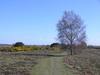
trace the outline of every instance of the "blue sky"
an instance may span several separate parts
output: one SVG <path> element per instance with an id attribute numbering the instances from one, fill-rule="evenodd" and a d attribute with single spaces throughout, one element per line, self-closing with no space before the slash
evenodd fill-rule
<path id="1" fill-rule="evenodd" d="M 0 0 L 0 43 L 6 43 L 10 44 L 14 43 L 18 41 L 21 41 L 25 43 L 26 44 L 40 44 L 38 45 L 45 44 L 50 44 L 57 41 L 57 31 L 56 24 L 57 24 L 59 19 L 63 16 L 63 12 L 66 10 L 67 11 L 73 10 L 75 13 L 80 15 L 86 25 L 87 37 L 87 43 L 91 45 L 100 45 L 100 0 Z"/>

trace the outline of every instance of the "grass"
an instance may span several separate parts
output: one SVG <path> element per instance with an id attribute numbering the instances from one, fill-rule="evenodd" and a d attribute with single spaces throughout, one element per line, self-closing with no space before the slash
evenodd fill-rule
<path id="1" fill-rule="evenodd" d="M 26 56 L 24 52 L 1 52 L 0 55 L 0 75 L 30 75 L 30 71 L 34 66 L 35 65 L 37 64 L 36 60 L 42 58 L 44 57 L 42 56 L 33 56 L 28 54 L 33 52 L 27 52 L 28 56 L 27 54 Z"/>
<path id="2" fill-rule="evenodd" d="M 45 61 L 47 59 L 48 61 L 49 57 L 47 56 L 55 55 L 61 52 L 49 51 L 43 50 L 45 51 L 28 51 L 24 52 L 26 51 L 16 52 L 0 52 L 0 75 L 30 75 L 30 74 L 33 70 L 34 66 L 40 64 L 39 62 L 41 62 L 38 60 Z"/>
<path id="3" fill-rule="evenodd" d="M 67 52 L 63 52 L 47 51 L 46 50 L 42 51 L 28 51 L 24 52 L 26 51 L 16 52 L 0 52 L 0 75 L 100 75 L 100 50 L 98 49 L 86 49 L 88 50 L 84 50 L 84 52 L 80 54 L 74 55 L 73 56 L 67 55 Z"/>
<path id="4" fill-rule="evenodd" d="M 38 60 L 39 64 L 34 67 L 32 72 L 31 75 L 76 75 L 68 69 L 65 68 L 63 60 L 64 57 L 62 55 L 66 55 L 66 53 L 54 53 L 51 55 L 60 55 L 62 56 L 60 57 L 52 57 L 54 56 L 43 59 L 39 60 L 41 59 Z"/>
<path id="5" fill-rule="evenodd" d="M 67 56 L 65 57 L 65 61 L 66 65 L 69 65 L 72 70 L 77 70 L 79 75 L 100 75 L 100 50 L 94 49 L 87 49 L 86 51 L 85 49 L 83 53 L 71 56 Z"/>
<path id="6" fill-rule="evenodd" d="M 0 75 L 75 75 L 69 70 L 71 69 L 66 69 L 63 61 L 65 55 L 67 55 L 65 51 L 63 54 L 63 52 L 47 51 L 37 51 L 31 52 L 33 51 L 29 51 L 25 52 L 1 52 L 0 55 Z"/>

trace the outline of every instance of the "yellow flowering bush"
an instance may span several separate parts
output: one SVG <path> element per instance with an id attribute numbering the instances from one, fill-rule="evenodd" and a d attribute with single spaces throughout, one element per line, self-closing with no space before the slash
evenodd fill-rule
<path id="1" fill-rule="evenodd" d="M 54 47 L 54 50 L 60 51 L 61 49 L 57 47 Z"/>
<path id="2" fill-rule="evenodd" d="M 30 47 L 27 47 L 24 46 L 20 47 L 11 47 L 11 50 L 14 51 L 26 51 L 30 50 Z"/>
<path id="3" fill-rule="evenodd" d="M 35 46 L 19 46 L 15 47 L 17 46 L 12 46 L 10 47 L 10 51 L 13 51 L 11 52 L 16 51 L 26 51 L 39 50 L 54 50 L 58 51 L 62 50 L 58 47 L 54 47 L 46 46 L 39 46 L 33 45 Z"/>
<path id="4" fill-rule="evenodd" d="M 41 50 L 41 47 L 35 46 L 21 46 L 17 47 L 11 47 L 11 51 L 24 51 L 37 50 Z"/>

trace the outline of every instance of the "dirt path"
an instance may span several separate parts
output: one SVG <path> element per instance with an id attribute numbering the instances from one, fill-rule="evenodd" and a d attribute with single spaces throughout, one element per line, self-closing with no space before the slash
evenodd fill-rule
<path id="1" fill-rule="evenodd" d="M 74 75 L 72 74 L 71 73 L 71 72 L 65 69 L 65 67 L 63 61 L 63 57 L 47 57 L 49 58 L 45 58 L 38 61 L 39 63 L 39 64 L 35 66 L 33 70 L 31 75 Z"/>

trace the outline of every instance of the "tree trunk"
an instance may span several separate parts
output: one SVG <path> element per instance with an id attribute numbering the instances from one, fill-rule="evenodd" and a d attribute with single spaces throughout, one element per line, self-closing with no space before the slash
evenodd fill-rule
<path id="1" fill-rule="evenodd" d="M 70 54 L 73 55 L 73 46 L 71 44 L 70 49 Z"/>

